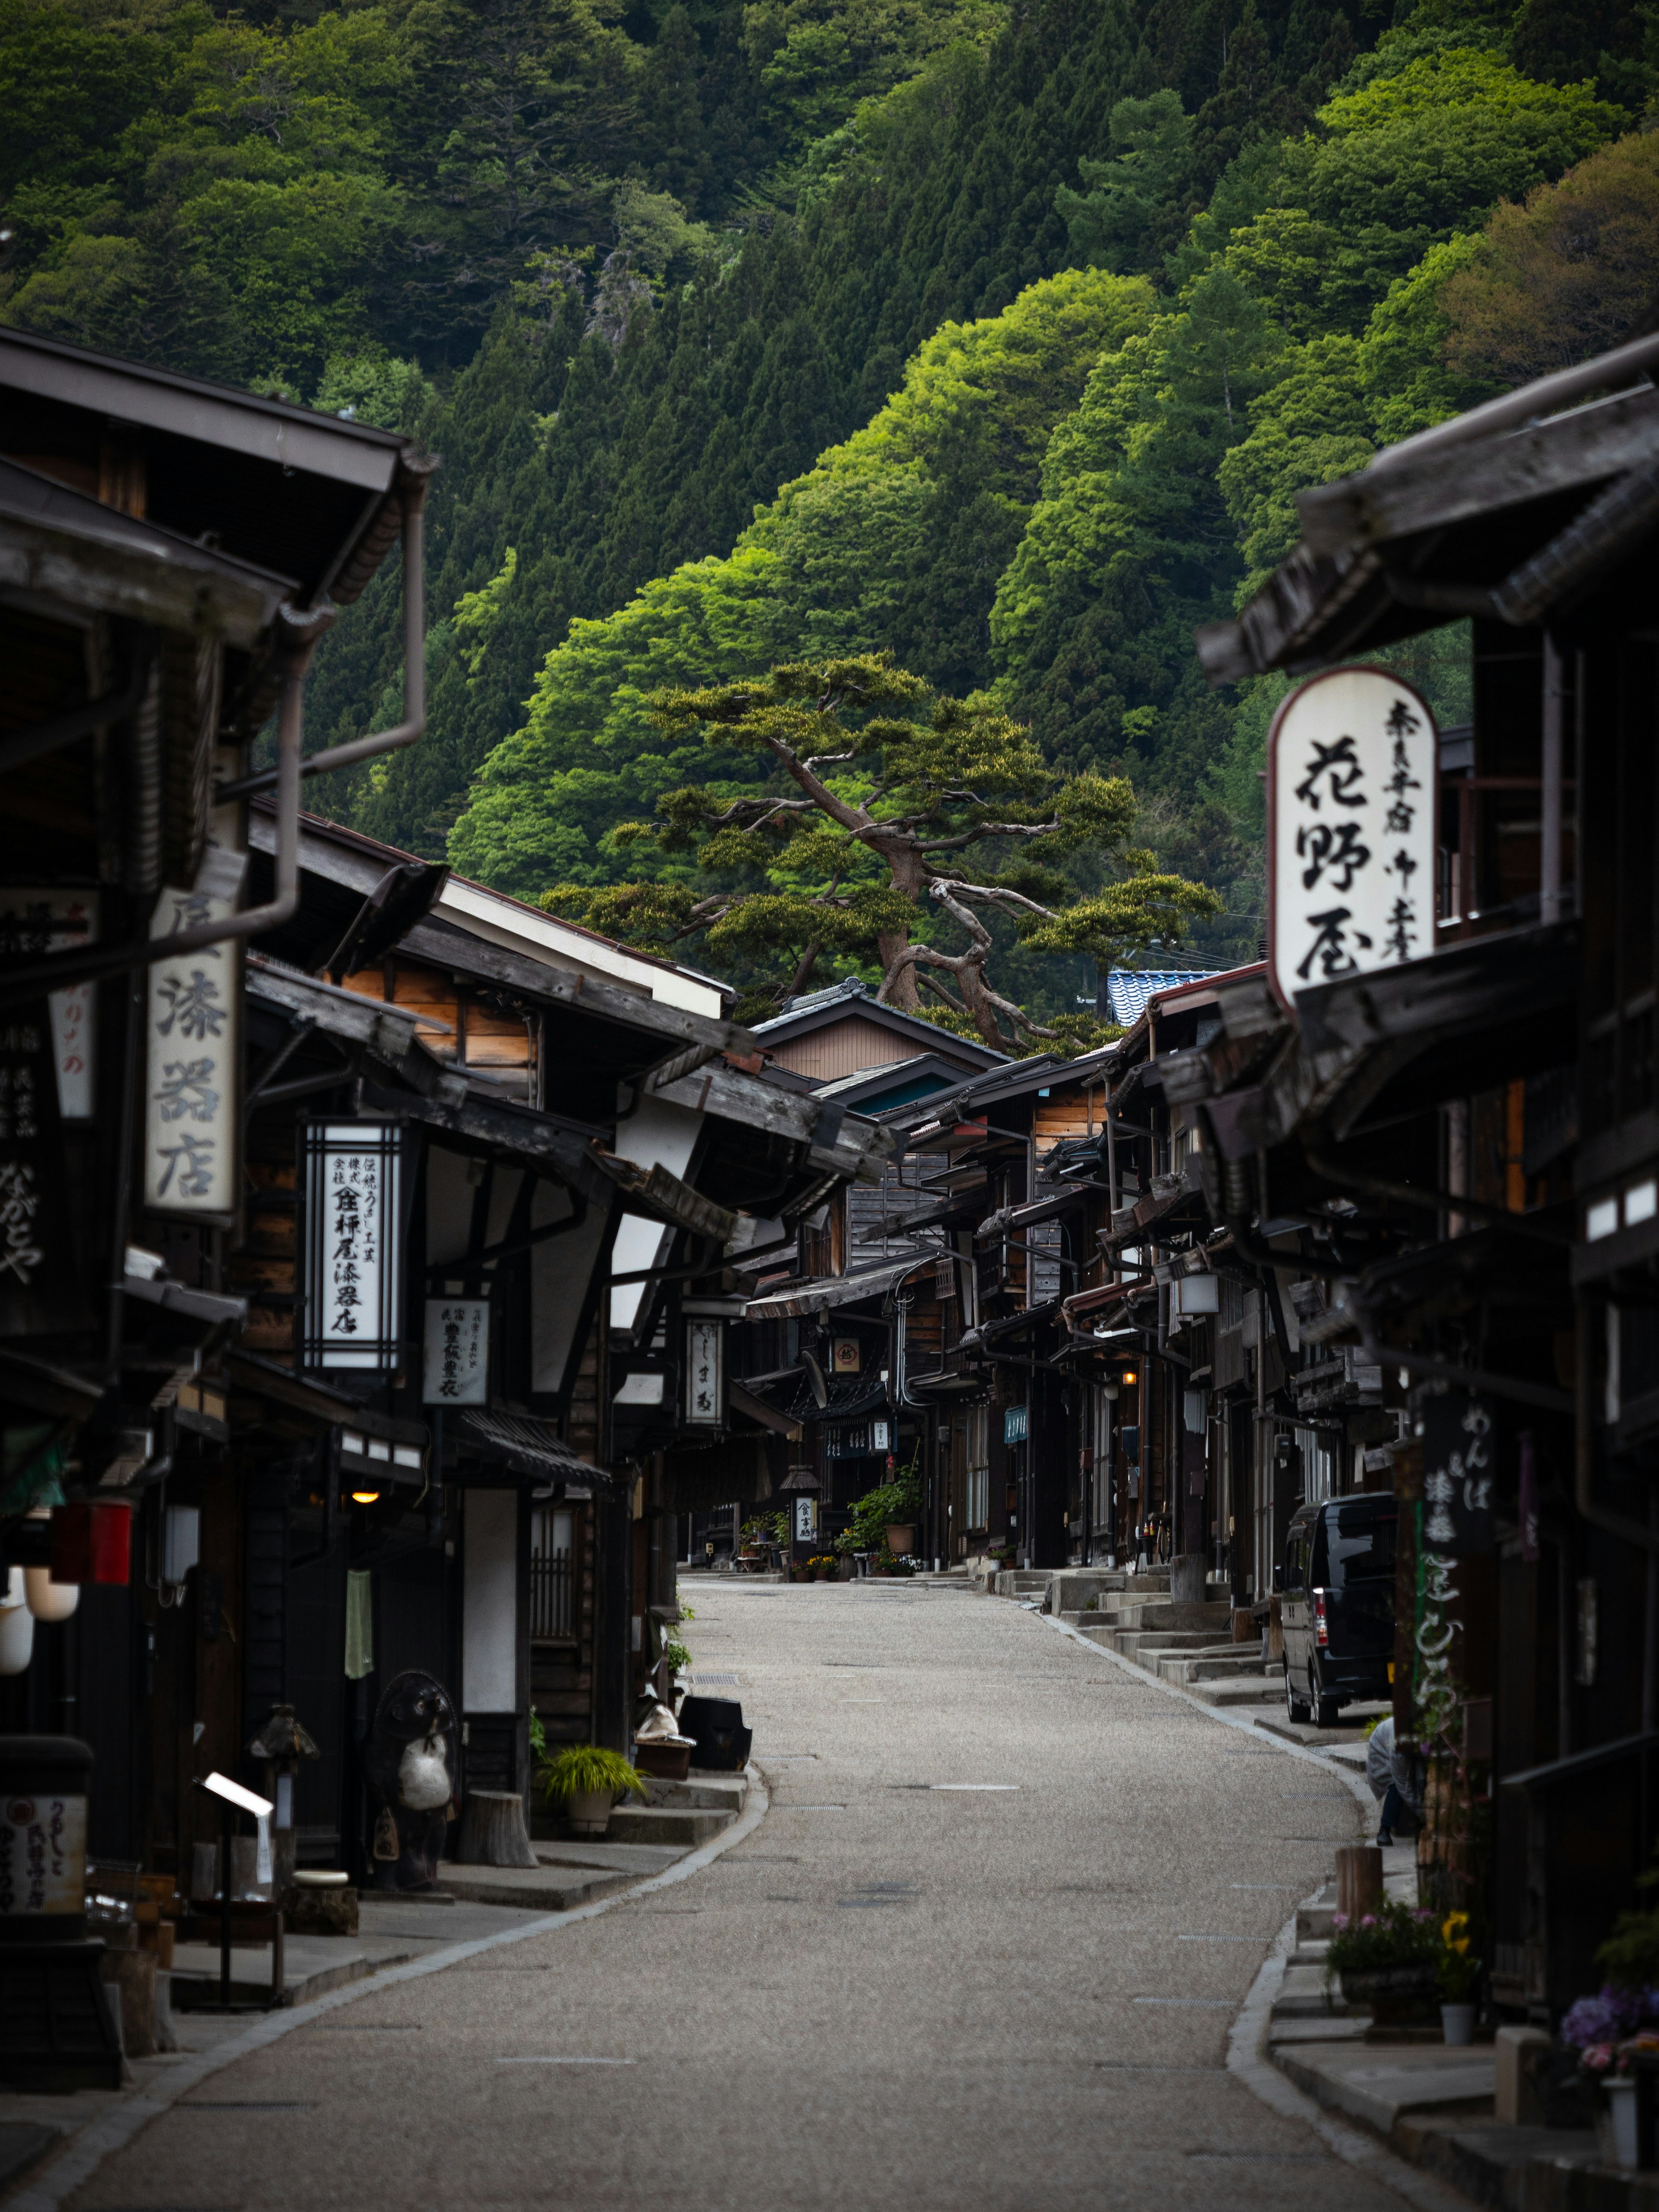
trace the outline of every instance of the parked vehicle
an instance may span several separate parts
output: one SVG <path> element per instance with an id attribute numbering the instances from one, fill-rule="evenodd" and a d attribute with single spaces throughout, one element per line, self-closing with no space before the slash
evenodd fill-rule
<path id="1" fill-rule="evenodd" d="M 1287 1708 L 1291 1719 L 1334 1726 L 1342 1705 L 1389 1695 L 1389 1668 L 1394 1650 L 1397 1498 L 1381 1492 L 1300 1505 L 1293 1514 L 1287 1531 L 1282 1577 L 1281 1607 Z"/>

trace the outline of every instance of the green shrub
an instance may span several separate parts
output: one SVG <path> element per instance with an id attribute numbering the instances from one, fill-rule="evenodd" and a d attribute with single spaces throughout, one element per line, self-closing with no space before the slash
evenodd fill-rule
<path id="1" fill-rule="evenodd" d="M 542 1765 L 538 1772 L 548 1802 L 565 1802 L 573 1796 L 609 1791 L 614 1795 L 634 1794 L 642 1797 L 647 1793 L 645 1779 L 624 1757 L 605 1747 L 587 1744 L 567 1746 Z"/>

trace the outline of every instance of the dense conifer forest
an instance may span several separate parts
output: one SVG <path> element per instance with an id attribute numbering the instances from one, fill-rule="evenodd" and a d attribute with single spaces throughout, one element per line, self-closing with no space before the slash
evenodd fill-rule
<path id="1" fill-rule="evenodd" d="M 1213 694 L 1199 676 L 1191 629 L 1228 611 L 1296 540 L 1294 493 L 1486 394 L 1619 341 L 1649 317 L 1659 251 L 1659 10 L 1601 0 L 1534 0 L 1488 12 L 1465 0 L 0 0 L 5 221 L 0 315 L 27 327 L 414 429 L 445 457 L 430 517 L 429 734 L 318 799 L 374 835 L 571 912 L 606 886 L 687 871 L 672 844 L 616 836 L 689 782 L 738 793 L 763 773 L 753 755 L 677 741 L 646 703 L 658 688 L 720 684 L 789 660 L 886 652 L 935 690 L 1025 726 L 1052 771 L 1131 779 L 1139 844 L 1157 865 L 1217 886 L 1226 910 L 1193 924 L 1206 963 L 1250 955 L 1259 931 L 1260 760 L 1277 680 Z M 398 714 L 395 574 L 338 623 L 312 681 L 311 742 L 343 739 Z M 1051 1012 L 1089 988 L 1092 963 L 1009 951 L 1004 988 Z M 1410 664 L 1446 720 L 1467 708 L 1467 678 L 1455 632 Z M 760 965 L 744 975 L 757 1012 L 779 985 Z M 874 973 L 854 948 L 816 971 Z"/>

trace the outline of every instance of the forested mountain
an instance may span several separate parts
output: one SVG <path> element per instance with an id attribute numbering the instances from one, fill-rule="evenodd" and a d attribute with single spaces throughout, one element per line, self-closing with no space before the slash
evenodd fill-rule
<path id="1" fill-rule="evenodd" d="M 528 895 L 637 875 L 641 854 L 611 834 L 688 778 L 742 784 L 751 761 L 672 749 L 644 710 L 650 690 L 751 674 L 780 659 L 884 649 L 933 684 L 1014 714 L 1060 769 L 1129 773 L 1158 860 L 1227 888 L 1231 915 L 1202 940 L 1219 957 L 1254 945 L 1259 742 L 1277 685 L 1210 694 L 1189 641 L 1294 542 L 1293 492 L 1490 391 L 1618 339 L 1648 311 L 1659 234 L 1659 138 L 1646 129 L 1659 55 L 1654 10 L 1584 0 L 1525 0 L 1517 14 L 1432 0 L 1399 17 L 1311 0 L 400 0 L 339 9 L 278 0 L 216 15 L 196 0 L 2 0 L 8 319 L 415 428 L 445 455 L 431 516 L 430 731 L 424 743 L 316 796 L 368 830 Z M 397 579 L 383 580 L 328 640 L 311 686 L 313 744 L 396 719 Z M 1465 696 L 1455 645 L 1414 671 L 1453 716 Z"/>

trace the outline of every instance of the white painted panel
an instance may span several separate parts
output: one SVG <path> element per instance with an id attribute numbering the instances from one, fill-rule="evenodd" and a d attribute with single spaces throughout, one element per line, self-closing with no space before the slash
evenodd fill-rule
<path id="1" fill-rule="evenodd" d="M 504 1713 L 516 1711 L 518 1690 L 517 1546 L 518 1501 L 516 1490 L 470 1489 L 465 1493 L 462 1686 L 463 1711 L 471 1713 Z"/>
<path id="2" fill-rule="evenodd" d="M 636 1111 L 617 1124 L 615 1149 L 617 1154 L 645 1170 L 659 1164 L 678 1177 L 685 1176 L 704 1116 L 652 1095 L 646 1097 Z M 621 1274 L 656 1266 L 672 1232 L 658 1224 L 624 1215 L 612 1250 L 611 1273 Z M 642 1283 L 621 1285 L 611 1292 L 611 1327 L 632 1330 L 650 1285 Z"/>
<path id="3" fill-rule="evenodd" d="M 566 1233 L 532 1248 L 532 1389 L 538 1392 L 556 1393 L 565 1387 L 568 1368 L 581 1350 L 575 1338 L 601 1246 L 609 1227 L 608 1210 L 591 1205 L 585 1221 Z M 532 1227 L 549 1225 L 569 1215 L 569 1195 L 562 1187 L 545 1181 L 539 1183 L 532 1202 Z"/>

